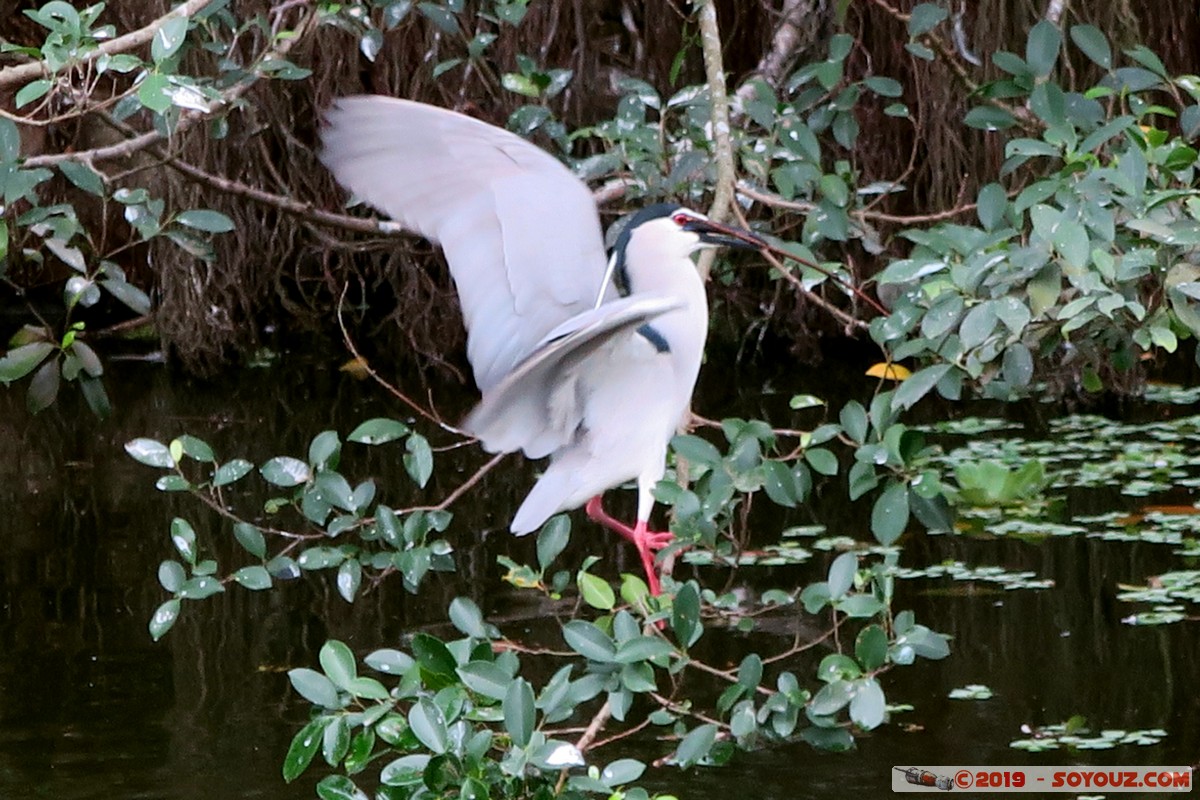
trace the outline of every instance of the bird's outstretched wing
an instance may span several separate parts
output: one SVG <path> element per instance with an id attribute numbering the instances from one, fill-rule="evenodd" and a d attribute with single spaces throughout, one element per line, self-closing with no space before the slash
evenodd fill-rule
<path id="1" fill-rule="evenodd" d="M 633 335 L 635 330 L 660 315 L 684 307 L 680 299 L 667 296 L 644 293 L 610 302 L 576 316 L 558 326 L 508 375 L 487 393 L 459 427 L 479 438 L 489 452 L 511 452 L 520 449 L 530 458 L 543 457 L 568 444 L 580 424 L 586 384 L 586 359 L 621 335 Z"/>
<path id="2" fill-rule="evenodd" d="M 606 262 L 598 215 L 589 189 L 553 156 L 508 131 L 449 110 L 410 101 L 376 96 L 339 98 L 326 113 L 321 158 L 341 184 L 406 228 L 442 244 L 459 294 L 468 335 L 468 354 L 480 391 L 490 391 L 555 326 L 592 307 L 602 283 Z"/>

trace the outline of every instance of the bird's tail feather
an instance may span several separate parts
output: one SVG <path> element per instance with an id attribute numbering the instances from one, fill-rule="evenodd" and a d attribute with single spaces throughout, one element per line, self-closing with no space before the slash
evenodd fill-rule
<path id="1" fill-rule="evenodd" d="M 572 508 L 579 503 L 572 501 L 575 480 L 571 470 L 557 469 L 553 463 L 536 483 L 519 508 L 510 526 L 511 532 L 518 535 L 528 534 L 540 528 L 549 517 L 562 510 Z"/>

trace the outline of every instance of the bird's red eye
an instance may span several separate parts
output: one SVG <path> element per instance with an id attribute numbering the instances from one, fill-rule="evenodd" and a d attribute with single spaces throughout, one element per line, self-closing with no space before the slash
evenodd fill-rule
<path id="1" fill-rule="evenodd" d="M 693 221 L 691 216 L 681 213 L 677 213 L 672 218 L 674 223 L 682 227 Z"/>

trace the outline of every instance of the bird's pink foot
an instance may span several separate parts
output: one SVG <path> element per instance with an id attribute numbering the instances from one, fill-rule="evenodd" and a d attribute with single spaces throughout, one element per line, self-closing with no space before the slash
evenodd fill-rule
<path id="1" fill-rule="evenodd" d="M 602 506 L 602 496 L 598 495 L 587 502 L 585 510 L 589 518 L 617 533 L 635 545 L 647 577 L 647 584 L 652 595 L 661 595 L 661 585 L 654 562 L 654 554 L 668 546 L 674 541 L 674 535 L 668 531 L 649 531 L 646 520 L 638 520 L 635 527 L 631 528 L 605 512 Z"/>

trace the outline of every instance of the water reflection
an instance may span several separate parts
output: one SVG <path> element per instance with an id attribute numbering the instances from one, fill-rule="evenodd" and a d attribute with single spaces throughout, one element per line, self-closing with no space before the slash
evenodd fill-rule
<path id="1" fill-rule="evenodd" d="M 36 419 L 25 414 L 18 391 L 0 391 L 0 744 L 0 798 L 309 798 L 319 770 L 288 787 L 278 772 L 288 743 L 309 712 L 287 685 L 286 669 L 314 663 L 321 642 L 336 635 L 360 653 L 398 641 L 415 627 L 439 621 L 455 594 L 471 595 L 507 632 L 553 642 L 555 610 L 506 591 L 494 558 L 501 553 L 532 561 L 532 542 L 511 540 L 502 529 L 532 480 L 530 469 L 514 458 L 457 512 L 451 538 L 458 549 L 458 576 L 433 575 L 417 598 L 392 582 L 348 607 L 324 577 L 305 578 L 263 595 L 237 590 L 187 607 L 181 623 L 159 645 L 150 642 L 146 621 L 164 596 L 154 577 L 157 562 L 171 555 L 166 526 L 175 514 L 216 530 L 220 522 L 185 498 L 151 491 L 154 472 L 125 457 L 121 445 L 137 435 L 167 440 L 185 431 L 205 437 L 221 453 L 260 461 L 283 452 L 303 453 L 314 434 L 330 427 L 344 434 L 365 418 L 396 412 L 377 388 L 320 365 L 253 371 L 217 384 L 184 381 L 156 365 L 115 366 L 110 383 L 119 406 L 114 421 L 97 424 L 73 397 Z M 890 672 L 884 679 L 889 700 L 915 705 L 844 756 L 819 755 L 802 743 L 738 756 L 729 769 L 650 773 L 645 784 L 692 798 L 742 796 L 749 784 L 758 798 L 834 797 L 886 791 L 892 764 L 1192 763 L 1200 749 L 1200 698 L 1194 687 L 1200 644 L 1189 625 L 1134 629 L 1119 622 L 1129 611 L 1114 600 L 1117 585 L 1180 566 L 1167 547 L 1071 537 L 1036 543 L 917 536 L 906 539 L 904 562 L 915 567 L 948 558 L 1033 572 L 1056 581 L 1053 590 L 1004 592 L 982 585 L 919 580 L 901 584 L 898 608 L 913 607 L 921 621 L 954 637 L 951 659 Z M 1007 748 L 1022 724 L 1057 723 L 1083 713 L 1095 728 L 1166 728 L 1170 735 L 1162 746 L 1093 753 L 1028 755 Z M 790 611 L 752 635 L 710 633 L 700 647 L 716 663 L 734 664 L 751 649 L 770 650 L 807 620 Z M 381 448 L 354 452 L 353 476 L 374 476 L 383 497 L 396 506 L 414 498 L 396 495 L 410 485 L 397 454 Z M 783 414 L 786 395 L 756 396 L 748 409 L 728 391 L 733 382 L 708 374 L 707 414 Z M 841 503 L 842 487 L 830 483 L 819 493 L 820 518 L 834 533 L 866 538 L 866 522 Z M 442 497 L 484 461 L 475 447 L 441 453 L 429 496 Z M 827 561 L 819 556 L 807 565 L 761 570 L 763 584 L 802 585 L 822 575 Z M 633 555 L 607 538 L 574 543 L 578 553 L 604 549 L 608 572 L 638 568 Z M 997 695 L 987 702 L 947 701 L 950 688 L 985 682 Z M 1093 492 L 1068 496 L 1075 508 L 1110 510 L 1129 500 Z M 645 738 L 623 743 L 624 753 L 649 760 L 670 750 L 670 745 Z M 823 649 L 787 665 L 806 680 Z M 707 697 L 719 689 L 693 680 L 688 692 Z M 787 524 L 810 523 L 813 512 L 801 510 Z M 724 574 L 711 569 L 699 574 L 716 583 Z M 216 557 L 234 552 L 227 536 Z"/>

